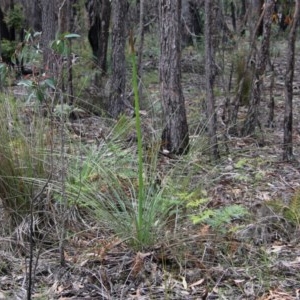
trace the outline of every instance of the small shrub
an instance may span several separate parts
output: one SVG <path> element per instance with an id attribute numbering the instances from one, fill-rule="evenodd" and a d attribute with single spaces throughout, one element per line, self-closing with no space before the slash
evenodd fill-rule
<path id="1" fill-rule="evenodd" d="M 17 5 L 14 5 L 13 9 L 9 10 L 9 11 L 4 20 L 6 23 L 8 27 L 13 27 L 19 30 L 20 29 L 22 28 L 25 20 L 23 10 L 23 6 L 19 4 L 15 4 Z"/>
<path id="2" fill-rule="evenodd" d="M 240 104 L 243 105 L 249 105 L 251 91 L 252 77 L 252 73 L 248 66 L 246 66 L 247 63 L 245 58 L 246 56 L 244 52 L 237 54 L 236 60 L 235 67 L 237 87 L 237 92 L 240 88 L 241 93 L 240 96 Z M 239 86 L 241 83 L 241 87 Z"/>

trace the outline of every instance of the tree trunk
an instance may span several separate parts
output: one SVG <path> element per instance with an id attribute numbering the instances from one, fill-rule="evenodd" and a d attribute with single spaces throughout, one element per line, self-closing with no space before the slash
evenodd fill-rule
<path id="1" fill-rule="evenodd" d="M 182 25 L 182 44 L 185 46 L 189 45 L 193 45 L 196 41 L 197 37 L 201 35 L 203 35 L 204 23 L 203 21 L 202 23 L 203 18 L 201 16 L 200 11 L 202 4 L 203 6 L 202 1 L 190 0 L 182 0 L 182 10 L 181 15 L 182 21 L 181 19 Z"/>
<path id="2" fill-rule="evenodd" d="M 10 38 L 8 29 L 4 20 L 4 13 L 1 8 L 0 6 L 0 31 L 1 39 L 8 39 Z"/>
<path id="3" fill-rule="evenodd" d="M 244 17 L 246 14 L 246 0 L 242 0 L 241 3 L 241 17 Z"/>
<path id="4" fill-rule="evenodd" d="M 86 7 L 88 12 L 90 27 L 88 35 L 89 41 L 92 48 L 93 56 L 95 60 L 96 64 L 100 69 L 101 76 L 107 72 L 107 53 L 109 33 L 109 28 L 111 12 L 111 0 L 87 0 L 86 3 Z"/>
<path id="5" fill-rule="evenodd" d="M 0 31 L 0 60 L 2 60 L 2 44 L 1 40 L 2 36 L 1 33 L 1 29 Z M 0 74 L 0 92 L 2 92 L 2 74 Z M 1 17 L 0 19 L 0 26 L 1 24 Z M 1 13 L 1 7 L 0 9 L 0 15 Z"/>
<path id="6" fill-rule="evenodd" d="M 105 73 L 107 72 L 107 54 L 109 35 L 110 20 L 111 14 L 111 1 L 109 0 L 103 0 L 102 5 L 101 11 L 102 21 L 102 25 L 103 27 L 101 33 L 101 39 L 103 51 L 99 57 L 100 63 L 100 67 L 102 72 Z"/>
<path id="7" fill-rule="evenodd" d="M 274 63 L 272 63 L 271 65 L 271 69 L 270 86 L 270 95 L 268 109 L 269 107 L 268 122 L 267 121 L 269 129 L 270 128 L 274 127 L 274 121 L 275 103 L 274 94 L 273 94 L 275 83 L 275 78 Z"/>
<path id="8" fill-rule="evenodd" d="M 251 18 L 250 29 L 250 35 L 253 36 L 253 34 L 257 21 L 259 18 L 262 12 L 264 3 L 264 0 L 252 0 L 251 3 L 250 8 L 251 14 L 250 12 Z M 255 31 L 257 35 L 258 36 L 262 36 L 263 32 L 263 28 L 264 24 L 262 19 L 258 25 L 258 27 Z"/>
<path id="9" fill-rule="evenodd" d="M 188 152 L 189 144 L 188 128 L 183 94 L 181 84 L 181 64 L 180 66 L 181 52 L 180 46 L 181 36 L 180 20 L 181 16 L 181 0 L 160 0 L 159 4 L 160 30 L 160 87 L 160 93 L 162 101 L 163 117 L 162 148 L 167 149 L 170 153 L 182 155 Z"/>
<path id="10" fill-rule="evenodd" d="M 295 54 L 295 50 L 296 34 L 297 24 L 299 20 L 300 0 L 296 0 L 296 5 L 294 14 L 293 21 L 289 35 L 288 41 L 287 60 L 285 82 L 285 86 L 284 90 L 285 98 L 284 128 L 283 149 L 283 160 L 289 161 L 294 159 L 293 152 L 293 141 L 292 137 L 293 123 L 293 84 L 294 72 Z"/>
<path id="11" fill-rule="evenodd" d="M 117 118 L 120 114 L 125 112 L 126 90 L 126 70 L 125 57 L 126 35 L 126 23 L 128 7 L 127 6 L 127 1 L 123 0 L 114 0 L 112 3 L 113 24 L 112 33 L 112 73 L 110 94 L 109 113 L 113 118 Z"/>
<path id="12" fill-rule="evenodd" d="M 43 55 L 44 69 L 49 71 L 53 73 L 55 68 L 55 60 L 52 54 L 52 51 L 50 47 L 50 43 L 55 39 L 56 30 L 55 15 L 55 0 L 41 0 L 42 10 L 42 29 L 43 29 L 42 33 Z"/>
<path id="13" fill-rule="evenodd" d="M 16 40 L 16 35 L 15 28 L 16 27 L 12 26 L 10 28 L 9 26 L 9 31 L 10 39 L 8 40 L 14 41 L 12 40 Z M 10 4 L 9 3 L 9 8 L 12 12 L 14 9 L 14 0 L 10 0 L 9 2 Z"/>
<path id="14" fill-rule="evenodd" d="M 245 136 L 254 133 L 256 127 L 258 122 L 259 110 L 260 103 L 261 97 L 261 93 L 262 77 L 265 71 L 267 63 L 269 60 L 269 54 L 270 40 L 272 20 L 272 16 L 274 9 L 274 0 L 266 0 L 265 3 L 263 21 L 264 26 L 263 29 L 263 35 L 260 50 L 257 61 L 255 64 L 254 77 L 252 84 L 252 90 L 251 95 L 250 104 L 244 124 L 242 132 L 243 136 Z M 255 35 L 256 29 L 252 38 L 255 39 L 256 33 Z"/>
<path id="15" fill-rule="evenodd" d="M 32 11 L 31 13 L 33 18 L 32 21 L 32 26 L 35 32 L 36 31 L 42 31 L 42 13 L 41 6 L 39 2 L 39 0 L 33 0 Z"/>
<path id="16" fill-rule="evenodd" d="M 213 8 L 215 4 L 214 1 L 206 0 L 205 3 L 205 59 L 206 88 L 206 110 L 210 148 L 211 156 L 214 161 L 220 158 L 218 147 L 217 134 L 217 121 L 215 107 L 215 102 L 213 90 L 216 68 L 214 61 L 214 56 L 213 37 L 214 33 L 213 26 Z"/>
<path id="17" fill-rule="evenodd" d="M 232 24 L 234 32 L 236 32 L 236 12 L 235 5 L 233 1 L 230 2 L 231 16 Z"/>
<path id="18" fill-rule="evenodd" d="M 68 10 L 69 8 L 69 4 L 71 0 L 64 0 L 66 1 L 61 1 L 58 6 L 58 33 L 61 34 L 69 32 L 69 14 Z"/>

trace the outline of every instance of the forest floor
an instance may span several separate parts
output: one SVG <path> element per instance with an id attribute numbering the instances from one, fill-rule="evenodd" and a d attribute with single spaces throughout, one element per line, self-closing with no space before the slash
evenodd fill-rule
<path id="1" fill-rule="evenodd" d="M 175 235 L 167 236 L 154 247 L 140 251 L 135 251 L 122 240 L 106 231 L 102 231 L 94 224 L 89 225 L 83 232 L 78 232 L 68 239 L 65 250 L 66 266 L 60 267 L 57 247 L 41 248 L 35 252 L 34 279 L 35 284 L 32 299 L 135 299 L 139 300 L 164 299 L 237 299 L 284 300 L 297 299 L 300 286 L 300 235 L 299 220 L 292 222 L 285 213 L 291 211 L 290 205 L 293 198 L 297 211 L 292 211 L 299 219 L 300 202 L 300 163 L 296 160 L 290 163 L 282 161 L 284 98 L 285 44 L 277 46 L 278 54 L 274 60 L 275 84 L 273 93 L 275 101 L 275 120 L 272 128 L 266 127 L 270 87 L 268 73 L 266 77 L 259 118 L 261 126 L 255 137 L 238 137 L 226 135 L 221 125 L 219 131 L 222 158 L 217 165 L 210 162 L 206 151 L 194 151 L 187 166 L 194 169 L 190 184 L 196 187 L 200 184 L 210 200 L 208 207 L 214 209 L 232 204 L 241 204 L 248 208 L 249 214 L 242 219 L 233 220 L 233 224 L 224 224 L 224 230 L 216 230 L 205 224 L 194 225 L 187 220 L 181 224 Z M 0 299 L 26 299 L 26 290 L 28 263 L 28 256 L 18 255 L 13 251 L 0 251 Z M 188 67 L 183 72 L 183 87 L 190 123 L 192 145 L 205 131 L 199 124 L 204 117 L 200 113 L 205 96 L 204 75 Z M 90 143 L 103 134 L 103 118 L 95 116 L 87 116 L 69 122 L 70 136 L 76 135 L 76 129 L 80 122 L 83 142 Z M 295 158 L 300 156 L 300 57 L 297 57 L 295 68 L 294 97 L 294 128 L 293 137 Z M 145 90 L 153 102 L 158 100 L 159 83 L 152 81 Z M 184 54 L 183 59 L 193 63 L 199 60 L 198 54 L 192 49 Z M 221 89 L 216 90 L 218 111 L 222 112 L 224 100 Z M 173 163 L 170 157 L 161 157 L 159 162 L 170 168 Z M 246 111 L 246 107 L 241 107 L 240 120 Z M 229 154 L 225 149 L 226 142 Z"/>

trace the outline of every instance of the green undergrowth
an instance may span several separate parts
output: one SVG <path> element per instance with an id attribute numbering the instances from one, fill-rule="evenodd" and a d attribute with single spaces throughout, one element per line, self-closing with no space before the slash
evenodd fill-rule
<path id="1" fill-rule="evenodd" d="M 34 196 L 44 184 L 49 170 L 47 159 L 47 137 L 42 129 L 48 127 L 45 120 L 35 118 L 30 115 L 26 116 L 26 110 L 17 100 L 12 97 L 2 94 L 0 97 L 0 133 L 1 137 L 0 150 L 0 195 L 6 222 L 1 225 L 9 230 L 16 226 L 28 215 Z"/>
<path id="2" fill-rule="evenodd" d="M 130 245 L 135 245 L 139 247 L 154 244 L 162 231 L 170 216 L 173 204 L 169 203 L 166 195 L 169 188 L 168 185 L 161 187 L 156 176 L 155 156 L 150 162 L 151 166 L 147 165 L 143 168 L 142 175 L 144 184 L 142 193 L 143 197 L 142 206 L 142 222 L 139 226 L 136 224 L 139 213 L 139 201 L 138 203 L 139 183 L 137 156 L 136 149 L 123 147 L 122 143 L 117 143 L 115 137 L 111 136 L 113 142 L 103 142 L 95 149 L 89 149 L 89 147 L 82 146 L 81 152 L 83 153 L 82 157 L 75 155 L 68 157 L 69 165 L 69 170 L 67 180 L 67 191 L 70 206 L 77 206 L 81 208 L 87 209 L 102 226 L 113 231 L 120 237 L 129 240 Z M 138 229 L 142 230 L 143 234 L 143 240 L 138 240 Z M 112 130 L 114 134 L 118 134 L 116 127 Z"/>
<path id="3" fill-rule="evenodd" d="M 274 210 L 275 213 L 284 217 L 287 221 L 296 226 L 299 227 L 300 223 L 300 191 L 299 189 L 295 191 L 290 200 L 287 204 L 280 200 L 272 200 L 267 202 L 266 205 Z"/>
<path id="4" fill-rule="evenodd" d="M 66 154 L 67 166 L 65 189 L 68 211 L 77 211 L 100 229 L 107 230 L 121 238 L 131 247 L 135 249 L 145 249 L 158 243 L 167 242 L 166 234 L 174 240 L 182 238 L 182 228 L 188 224 L 201 227 L 201 224 L 207 224 L 222 235 L 226 232 L 232 232 L 235 228 L 230 224 L 248 214 L 242 206 L 233 206 L 213 208 L 209 206 L 211 199 L 206 191 L 205 187 L 210 180 L 209 176 L 202 176 L 199 181 L 195 182 L 200 169 L 206 168 L 208 174 L 212 173 L 217 166 L 198 160 L 198 154 L 201 147 L 196 141 L 191 148 L 191 152 L 186 156 L 171 160 L 167 168 L 163 169 L 163 162 L 159 154 L 159 141 L 157 137 L 153 137 L 152 144 L 144 149 L 142 174 L 143 182 L 142 222 L 139 228 L 136 223 L 139 212 L 139 179 L 137 153 L 138 149 L 135 143 L 128 146 L 125 141 L 130 131 L 135 131 L 135 120 L 124 116 L 111 127 L 105 137 L 94 144 L 86 144 L 80 140 L 75 142 L 66 137 L 65 143 L 68 150 Z M 12 134 L 6 136 L 6 148 L 0 147 L 1 153 L 5 153 L 8 160 L 11 174 L 9 180 L 13 180 L 13 184 L 9 183 L 11 187 L 3 199 L 19 199 L 17 204 L 10 202 L 7 211 L 14 211 L 14 218 L 23 214 L 22 218 L 15 219 L 16 226 L 27 215 L 34 193 L 39 190 L 45 182 L 50 169 L 47 163 L 47 147 L 45 131 L 47 127 L 47 119 L 37 117 L 34 121 L 35 129 L 28 137 L 28 132 L 24 133 L 26 127 L 17 117 L 11 118 L 16 112 L 20 112 L 20 103 L 11 101 L 9 106 L 2 106 L 1 112 L 7 121 L 1 130 L 7 133 L 7 124 L 14 124 Z M 51 201 L 55 206 L 62 201 L 62 187 L 59 179 L 54 174 L 49 190 Z M 53 160 L 58 164 L 60 153 L 56 149 L 52 154 Z M 143 239 L 139 241 L 138 228 L 143 231 Z M 19 188 L 25 181 L 27 190 Z M 9 178 L 1 173 L 2 181 Z M 242 166 L 244 162 L 239 162 L 236 167 Z M 201 142 L 204 151 L 206 144 Z M 18 161 L 14 160 L 17 151 Z M 75 222 L 82 222 L 79 217 Z M 35 209 L 43 211 L 43 207 Z"/>
<path id="5" fill-rule="evenodd" d="M 37 113 L 30 122 L 30 135 L 28 135 L 28 126 L 21 122 L 17 112 L 21 112 L 21 103 L 10 101 L 9 107 L 5 101 L 1 109 L 5 121 L 1 130 L 4 141 L 0 148 L 0 153 L 5 159 L 0 161 L 3 166 L 1 193 L 7 211 L 14 212 L 14 216 L 28 213 L 35 193 L 45 182 L 49 171 L 53 171 L 49 193 L 54 206 L 67 200 L 67 210 L 72 211 L 88 212 L 89 220 L 112 232 L 128 242 L 132 247 L 139 249 L 153 245 L 164 240 L 166 232 L 171 232 L 175 237 L 185 223 L 192 224 L 207 224 L 222 233 L 230 228 L 230 224 L 233 220 L 243 217 L 247 212 L 242 206 L 236 205 L 215 208 L 210 206 L 211 198 L 206 191 L 212 183 L 210 174 L 217 172 L 218 167 L 207 158 L 208 146 L 204 124 L 194 126 L 195 134 L 191 140 L 191 149 L 188 155 L 172 159 L 160 157 L 160 136 L 151 136 L 145 145 L 139 108 L 138 87 L 134 52 L 131 53 L 133 78 L 132 85 L 134 91 L 135 109 L 135 118 L 120 117 L 117 122 L 111 121 L 114 125 L 105 132 L 105 137 L 92 144 L 86 144 L 80 140 L 75 142 L 66 132 L 64 137 L 58 135 L 61 126 L 64 126 L 64 120 L 68 121 L 71 107 L 67 105 L 55 105 L 49 118 L 44 118 Z M 48 93 L 56 82 L 45 82 L 45 86 L 32 86 L 33 82 L 23 81 L 23 86 L 27 87 L 29 96 L 26 105 L 38 100 L 39 104 L 43 104 L 51 97 Z M 50 156 L 54 163 L 54 169 L 49 168 L 49 146 L 47 142 L 47 133 L 52 131 L 46 123 L 55 118 L 57 124 L 54 149 Z M 67 150 L 64 155 L 67 163 L 65 179 L 65 183 L 61 182 L 60 168 L 61 156 L 60 148 L 63 141 Z M 155 71 L 145 76 L 147 85 L 155 81 Z M 250 163 L 242 161 L 236 163 L 236 169 L 242 170 Z M 134 141 L 128 144 L 128 136 L 132 133 Z M 23 190 L 23 182 L 28 190 Z M 203 169 L 207 175 L 203 177 Z M 79 64 L 75 68 L 82 68 Z"/>

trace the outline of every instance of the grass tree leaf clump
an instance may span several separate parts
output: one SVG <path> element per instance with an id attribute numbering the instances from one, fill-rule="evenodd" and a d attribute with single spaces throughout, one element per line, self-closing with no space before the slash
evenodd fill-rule
<path id="1" fill-rule="evenodd" d="M 42 120 L 32 119 L 29 122 L 22 118 L 20 111 L 22 108 L 14 99 L 1 94 L 0 111 L 0 133 L 1 137 L 0 150 L 0 196 L 6 220 L 9 220 L 3 225 L 8 225 L 8 229 L 12 229 L 20 223 L 29 212 L 31 204 L 34 195 L 45 182 L 48 175 L 48 170 L 46 157 L 47 155 L 47 137 L 43 133 L 41 129 L 46 127 Z"/>
<path id="2" fill-rule="evenodd" d="M 76 206 L 87 209 L 102 226 L 114 232 L 120 237 L 130 241 L 131 244 L 139 247 L 151 244 L 155 242 L 159 233 L 163 226 L 167 221 L 170 208 L 166 206 L 164 193 L 166 188 L 156 188 L 155 184 L 152 180 L 154 174 L 143 173 L 142 175 L 145 181 L 143 192 L 144 197 L 142 215 L 142 223 L 140 228 L 143 232 L 143 240 L 139 242 L 136 222 L 139 211 L 138 202 L 138 178 L 136 156 L 135 152 L 122 149 L 122 145 L 115 143 L 115 139 L 112 136 L 113 144 L 103 141 L 97 149 L 87 149 L 81 159 L 77 156 L 71 156 L 68 158 L 69 164 L 69 174 L 67 177 L 67 191 L 70 206 Z"/>

